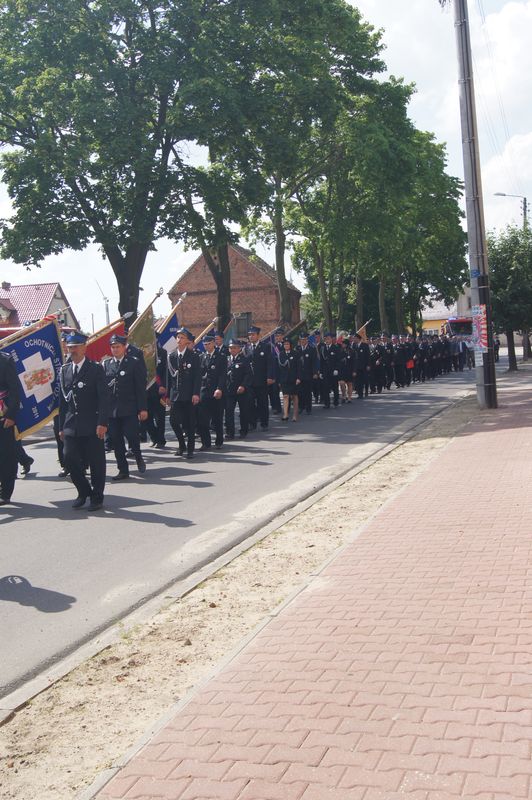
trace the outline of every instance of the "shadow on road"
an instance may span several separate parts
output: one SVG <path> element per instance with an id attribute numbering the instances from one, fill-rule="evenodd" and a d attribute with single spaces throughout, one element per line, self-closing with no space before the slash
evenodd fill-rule
<path id="1" fill-rule="evenodd" d="M 75 511 L 71 509 L 71 500 L 64 502 L 53 502 L 50 506 L 36 505 L 25 503 L 21 505 L 13 503 L 9 506 L 3 506 L 2 511 L 8 515 L 0 520 L 0 525 L 30 519 L 58 519 L 62 521 L 76 521 L 94 519 L 102 521 L 114 518 L 129 520 L 146 524 L 156 524 L 174 528 L 187 528 L 195 524 L 192 520 L 171 516 L 163 516 L 157 513 L 134 510 L 133 506 L 145 506 L 148 501 L 129 497 L 125 498 L 115 495 L 106 497 L 104 508 L 95 514 L 87 514 L 86 507 Z M 148 504 L 157 506 L 172 505 L 177 501 L 161 502 L 155 503 L 151 499 Z M 119 506 L 120 502 L 127 503 L 127 507 L 123 508 Z"/>
<path id="2" fill-rule="evenodd" d="M 22 606 L 31 606 L 45 613 L 56 613 L 69 610 L 76 601 L 75 597 L 40 587 L 34 586 L 24 577 L 16 575 L 11 575 L 0 578 L 0 600 L 17 603 Z"/>

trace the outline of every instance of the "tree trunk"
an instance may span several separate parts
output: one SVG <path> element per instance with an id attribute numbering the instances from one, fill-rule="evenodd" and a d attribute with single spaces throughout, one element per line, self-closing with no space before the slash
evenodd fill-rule
<path id="1" fill-rule="evenodd" d="M 513 330 L 509 330 L 505 331 L 508 344 L 508 354 L 509 366 L 508 371 L 517 371 L 518 369 L 515 348 L 514 334 Z"/>
<path id="2" fill-rule="evenodd" d="M 139 290 L 140 282 L 148 251 L 148 245 L 135 244 L 128 247 L 125 256 L 116 248 L 105 248 L 106 255 L 111 264 L 116 279 L 119 292 L 119 300 L 118 309 L 120 316 L 133 311 L 132 316 L 127 319 L 127 328 L 131 325 L 138 313 Z"/>
<path id="3" fill-rule="evenodd" d="M 379 283 L 379 311 L 380 323 L 381 331 L 385 332 L 389 335 L 390 334 L 388 317 L 387 316 L 385 301 L 386 283 L 384 278 L 380 278 Z"/>
<path id="4" fill-rule="evenodd" d="M 345 288 L 344 284 L 345 270 L 343 255 L 340 258 L 338 276 L 337 307 L 337 325 L 342 327 L 342 323 L 345 305 Z"/>
<path id="5" fill-rule="evenodd" d="M 289 288 L 286 277 L 285 264 L 286 238 L 284 227 L 282 198 L 280 193 L 281 189 L 280 182 L 276 180 L 276 193 L 274 213 L 275 247 L 275 263 L 277 276 L 280 305 L 280 321 L 289 324 L 293 323 Z"/>
<path id="6" fill-rule="evenodd" d="M 311 240 L 311 245 L 313 253 L 316 270 L 318 277 L 324 322 L 327 330 L 332 332 L 333 326 L 332 312 L 324 273 L 322 254 L 320 252 L 315 242 Z"/>
<path id="7" fill-rule="evenodd" d="M 395 306 L 396 328 L 398 334 L 403 334 L 406 332 L 406 328 L 404 318 L 402 287 L 402 276 L 400 270 L 397 270 L 395 276 L 394 298 Z"/>
<path id="8" fill-rule="evenodd" d="M 528 361 L 532 356 L 531 348 L 530 343 L 530 329 L 524 329 L 523 332 L 522 347 L 523 345 L 523 361 Z"/>
<path id="9" fill-rule="evenodd" d="M 227 326 L 231 319 L 231 277 L 228 244 L 217 246 L 217 252 L 219 267 L 219 280 L 217 283 L 217 314 L 218 320 L 217 327 L 223 331 Z"/>
<path id="10" fill-rule="evenodd" d="M 364 316 L 364 296 L 363 281 L 359 267 L 356 272 L 356 301 L 355 324 L 355 330 L 359 330 L 363 326 L 365 321 Z"/>

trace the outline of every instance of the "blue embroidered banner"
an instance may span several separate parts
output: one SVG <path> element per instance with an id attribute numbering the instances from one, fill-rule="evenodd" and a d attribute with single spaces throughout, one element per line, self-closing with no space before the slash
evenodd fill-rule
<path id="1" fill-rule="evenodd" d="M 60 388 L 59 381 L 59 373 L 63 360 L 59 329 L 55 321 L 49 321 L 39 328 L 31 328 L 27 333 L 21 332 L 19 338 L 0 347 L 11 356 L 16 366 L 21 388 L 20 395 L 21 399 L 20 408 L 16 418 L 16 439 L 22 439 L 39 429 L 52 419 L 58 412 Z"/>

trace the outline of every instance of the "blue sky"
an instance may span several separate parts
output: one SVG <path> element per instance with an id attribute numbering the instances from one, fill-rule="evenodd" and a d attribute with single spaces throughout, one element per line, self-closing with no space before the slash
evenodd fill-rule
<path id="1" fill-rule="evenodd" d="M 494 196 L 495 191 L 524 196 L 532 201 L 532 0 L 469 0 L 486 224 L 490 230 L 521 221 L 520 199 Z M 417 86 L 410 108 L 410 115 L 417 127 L 435 133 L 437 141 L 447 143 L 450 173 L 463 177 L 457 75 L 457 60 L 452 6 L 442 11 L 437 0 L 358 0 L 353 3 L 374 27 L 383 29 L 384 57 L 390 72 Z M 116 311 L 118 295 L 112 270 L 95 246 L 82 253 L 67 252 L 46 260 L 41 269 L 27 272 L 21 266 L 1 262 L 0 279 L 16 283 L 60 281 L 85 331 L 104 325 L 104 304 L 96 283 L 96 279 L 110 299 L 111 315 Z M 157 252 L 149 255 L 143 277 L 140 305 L 151 300 L 161 285 L 167 291 L 195 257 L 194 253 L 186 253 L 176 244 L 160 241 Z M 157 313 L 164 314 L 170 304 L 164 295 L 155 308 Z M 1 216 L 9 213 L 5 193 L 0 193 Z"/>

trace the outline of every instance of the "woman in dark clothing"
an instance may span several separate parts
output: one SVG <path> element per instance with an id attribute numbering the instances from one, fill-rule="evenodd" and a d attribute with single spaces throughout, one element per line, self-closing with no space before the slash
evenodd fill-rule
<path id="1" fill-rule="evenodd" d="M 283 415 L 282 420 L 287 421 L 291 402 L 293 409 L 293 422 L 297 421 L 298 417 L 298 387 L 301 382 L 301 362 L 299 354 L 293 350 L 292 344 L 290 339 L 286 337 L 283 340 L 283 347 L 279 355 L 280 377 L 280 384 L 283 396 Z"/>

